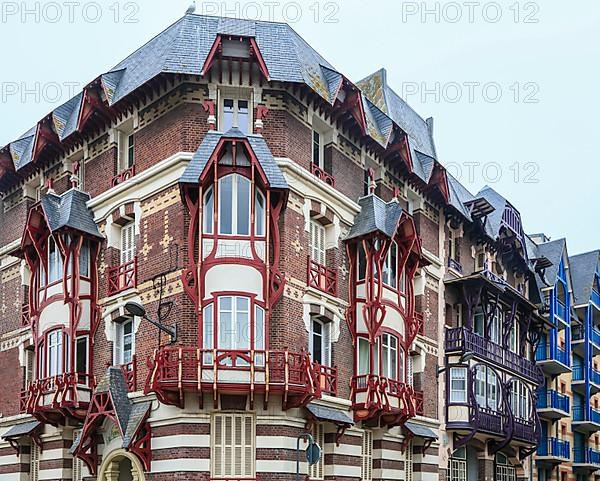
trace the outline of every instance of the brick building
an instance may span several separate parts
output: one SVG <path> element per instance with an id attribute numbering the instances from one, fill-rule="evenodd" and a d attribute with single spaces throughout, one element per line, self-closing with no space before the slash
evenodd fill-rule
<path id="1" fill-rule="evenodd" d="M 439 163 L 433 139 L 433 121 L 420 118 L 389 86 L 383 69 L 355 83 L 336 70 L 285 24 L 208 17 L 187 14 L 0 151 L 0 336 L 0 381 L 0 480 L 295 480 L 297 437 L 309 431 L 322 448 L 322 459 L 312 467 L 302 458 L 299 472 L 313 480 L 512 480 L 546 476 L 556 465 L 553 459 L 541 457 L 535 470 L 532 455 L 542 439 L 564 439 L 551 420 L 545 431 L 537 415 L 539 385 L 551 390 L 561 372 L 534 364 L 570 343 L 571 309 L 567 254 L 525 234 L 518 211 L 492 188 L 473 196 Z M 588 300 L 575 312 L 589 321 L 586 332 L 592 334 L 597 305 L 597 254 L 589 279 Z M 554 285 L 561 294 L 548 312 L 545 292 Z M 584 461 L 592 458 L 590 445 L 578 442 Z M 595 354 L 591 340 L 585 355 Z"/>

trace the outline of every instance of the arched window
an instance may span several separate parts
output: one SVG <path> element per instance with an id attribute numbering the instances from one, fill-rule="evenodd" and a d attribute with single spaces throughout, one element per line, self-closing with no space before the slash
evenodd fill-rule
<path id="1" fill-rule="evenodd" d="M 251 194 L 252 186 L 249 179 L 239 174 L 231 174 L 221 178 L 218 184 L 219 234 L 230 235 L 249 236 L 251 223 Z M 215 213 L 214 189 L 212 185 L 206 189 L 203 198 L 203 234 L 213 234 L 214 217 Z M 255 235 L 263 237 L 266 233 L 266 199 L 264 194 L 256 187 L 254 194 L 255 214 Z"/>
<path id="2" fill-rule="evenodd" d="M 62 330 L 55 330 L 48 334 L 47 338 L 46 377 L 52 377 L 64 373 L 63 356 L 63 334 Z"/>
<path id="3" fill-rule="evenodd" d="M 516 470 L 510 463 L 506 455 L 499 453 L 496 456 L 496 481 L 516 481 Z"/>
<path id="4" fill-rule="evenodd" d="M 238 174 L 232 174 L 221 178 L 219 181 L 219 233 L 227 235 L 238 235 L 245 236 L 250 234 L 250 197 L 251 185 L 250 180 L 243 176 Z"/>

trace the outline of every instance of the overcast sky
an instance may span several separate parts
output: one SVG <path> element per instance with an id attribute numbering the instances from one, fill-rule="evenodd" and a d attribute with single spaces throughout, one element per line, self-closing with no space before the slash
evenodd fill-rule
<path id="1" fill-rule="evenodd" d="M 215 13 L 280 21 L 287 20 L 310 44 L 350 79 L 358 80 L 380 68 L 387 68 L 389 84 L 423 116 L 435 118 L 435 137 L 439 160 L 474 193 L 488 183 L 504 195 L 521 211 L 527 233 L 543 232 L 553 238 L 567 237 L 570 254 L 600 248 L 598 197 L 600 190 L 600 165 L 597 153 L 600 71 L 600 2 L 546 0 L 542 2 L 512 1 L 416 2 L 347 0 L 335 2 L 273 1 L 248 2 L 198 2 L 197 13 Z M 128 2 L 59 0 L 55 2 L 0 1 L 0 145 L 6 145 L 87 84 L 183 15 L 190 2 L 186 0 Z"/>

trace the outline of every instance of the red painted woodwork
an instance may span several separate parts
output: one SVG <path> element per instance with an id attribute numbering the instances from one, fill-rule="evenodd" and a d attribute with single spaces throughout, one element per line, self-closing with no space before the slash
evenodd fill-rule
<path id="1" fill-rule="evenodd" d="M 337 272 L 312 260 L 310 256 L 308 258 L 308 285 L 337 298 Z"/>
<path id="2" fill-rule="evenodd" d="M 24 412 L 32 415 L 42 422 L 46 422 L 54 425 L 63 423 L 65 418 L 72 417 L 83 420 L 88 407 L 88 402 L 81 399 L 81 395 L 85 392 L 90 392 L 94 386 L 94 379 L 91 375 L 70 372 L 47 378 L 36 380 L 30 384 L 29 388 L 22 392 Z"/>
<path id="3" fill-rule="evenodd" d="M 114 187 L 128 180 L 134 176 L 135 176 L 135 165 L 121 172 L 115 176 L 113 178 L 111 182 L 111 186 Z"/>
<path id="4" fill-rule="evenodd" d="M 110 419 L 118 428 L 122 437 L 126 434 L 121 431 L 121 426 L 117 418 L 117 414 L 114 407 L 114 402 L 109 391 L 103 391 L 93 395 L 91 399 L 82 430 L 79 443 L 74 452 L 74 456 L 78 457 L 86 464 L 92 475 L 97 475 L 98 462 L 99 460 L 97 449 L 98 438 L 96 434 L 97 429 L 101 427 L 106 418 Z M 147 413 L 146 418 L 141 422 L 137 432 L 133 433 L 131 437 L 132 441 L 128 450 L 134 454 L 142 461 L 145 471 L 149 471 L 151 463 L 152 455 L 150 444 L 151 438 L 151 429 L 147 421 Z"/>
<path id="5" fill-rule="evenodd" d="M 80 110 L 77 125 L 77 131 L 82 132 L 94 114 L 101 116 L 105 120 L 111 121 L 115 116 L 106 103 L 102 100 L 99 88 L 96 81 L 84 88 L 84 90 L 82 105 Z"/>
<path id="6" fill-rule="evenodd" d="M 237 36 L 228 35 L 227 38 L 241 41 L 248 40 L 249 44 L 249 50 L 250 58 L 255 60 L 257 63 L 260 71 L 266 80 L 270 81 L 270 75 L 267 66 L 255 40 L 253 37 Z M 209 72 L 217 59 L 222 58 L 223 48 L 223 36 L 219 34 L 216 37 L 214 42 L 204 63 L 201 71 L 201 75 L 204 76 Z"/>
<path id="7" fill-rule="evenodd" d="M 253 404 L 255 393 L 263 393 L 267 404 L 269 394 L 279 394 L 283 396 L 284 409 L 302 406 L 321 395 L 320 380 L 321 367 L 317 370 L 310 360 L 310 355 L 305 352 L 242 350 L 206 350 L 195 348 L 177 348 L 161 347 L 155 351 L 154 360 L 149 363 L 150 369 L 146 382 L 145 393 L 154 392 L 160 401 L 166 404 L 183 406 L 184 392 L 212 392 L 216 400 L 220 392 L 230 393 L 237 392 L 249 394 Z M 334 387 L 338 381 L 329 381 Z M 327 372 L 330 377 L 337 373 Z M 320 382 L 315 382 L 316 377 Z"/>
<path id="8" fill-rule="evenodd" d="M 137 392 L 137 359 L 136 355 L 132 355 L 132 361 L 129 363 L 121 365 L 120 367 L 123 373 L 129 392 Z"/>
<path id="9" fill-rule="evenodd" d="M 366 421 L 380 418 L 381 423 L 390 426 L 400 426 L 410 418 L 415 416 L 415 398 L 414 389 L 409 384 L 375 375 L 367 374 L 353 377 L 351 385 L 354 415 L 355 421 Z M 357 402 L 357 397 L 365 399 Z"/>
<path id="10" fill-rule="evenodd" d="M 21 323 L 22 327 L 26 327 L 30 325 L 30 313 L 29 304 L 25 303 L 22 305 L 21 312 Z"/>
<path id="11" fill-rule="evenodd" d="M 137 285 L 137 257 L 130 262 L 114 267 L 110 267 L 108 270 L 108 295 L 114 295 L 131 288 L 135 288 Z"/>
<path id="12" fill-rule="evenodd" d="M 338 377 L 337 368 L 325 366 L 317 363 L 316 362 L 314 370 L 316 374 L 316 382 L 319 386 L 321 392 L 333 396 L 337 396 L 338 382 Z"/>
<path id="13" fill-rule="evenodd" d="M 33 162 L 37 161 L 44 149 L 49 146 L 54 148 L 57 152 L 62 152 L 63 149 L 58 136 L 51 126 L 52 123 L 51 116 L 48 116 L 40 121 L 37 126 L 34 141 L 34 146 L 32 156 Z"/>
<path id="14" fill-rule="evenodd" d="M 335 187 L 335 178 L 317 165 L 311 162 L 311 173 L 316 177 L 332 187 Z"/>
<path id="15" fill-rule="evenodd" d="M 421 391 L 415 390 L 414 392 L 415 410 L 416 414 L 421 416 L 424 415 L 424 395 L 423 391 Z"/>

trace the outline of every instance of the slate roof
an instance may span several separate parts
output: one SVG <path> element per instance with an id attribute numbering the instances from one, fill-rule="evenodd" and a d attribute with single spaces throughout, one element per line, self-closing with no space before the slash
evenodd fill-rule
<path id="1" fill-rule="evenodd" d="M 325 406 L 313 403 L 309 403 L 306 408 L 317 420 L 324 421 L 328 421 L 339 425 L 350 426 L 354 425 L 354 421 L 349 417 L 347 413 L 341 410 L 332 408 Z"/>
<path id="2" fill-rule="evenodd" d="M 82 192 L 77 189 L 71 189 L 60 196 L 50 193 L 41 198 L 41 205 L 48 223 L 50 229 L 53 233 L 64 228 L 71 228 L 98 238 L 102 237 L 94 220 L 92 212 L 87 208 L 87 203 L 90 199 L 89 194 Z"/>
<path id="3" fill-rule="evenodd" d="M 237 128 L 233 128 L 225 133 L 213 131 L 208 132 L 180 178 L 180 183 L 185 184 L 197 184 L 210 158 L 221 139 L 226 138 L 244 139 L 248 140 L 250 146 L 263 170 L 271 188 L 278 189 L 288 189 L 288 185 L 282 172 L 275 160 L 268 146 L 262 136 L 258 135 L 246 135 Z"/>
<path id="4" fill-rule="evenodd" d="M 127 385 L 121 368 L 117 367 L 110 367 L 98 383 L 94 394 L 108 392 L 110 395 L 115 416 L 117 420 L 119 429 L 123 435 L 122 447 L 126 449 L 130 447 L 133 438 L 140 426 L 146 418 L 151 408 L 151 402 L 134 403 L 129 399 Z M 79 436 L 75 441 L 70 449 L 71 453 L 75 452 L 81 441 Z"/>
<path id="5" fill-rule="evenodd" d="M 595 274 L 600 254 L 600 250 L 595 250 L 590 252 L 577 255 L 569 258 L 569 268 L 572 282 L 575 305 L 587 304 L 589 302 Z"/>
<path id="6" fill-rule="evenodd" d="M 367 98 L 407 133 L 409 137 L 409 143 L 418 151 L 434 159 L 437 157 L 432 135 L 427 122 L 414 111 L 394 90 L 389 87 L 387 80 L 387 71 L 383 68 L 356 83 L 361 89 Z"/>
<path id="7" fill-rule="evenodd" d="M 556 282 L 560 267 L 561 261 L 566 249 L 566 239 L 563 238 L 537 245 L 537 250 L 538 258 L 543 256 L 552 262 L 552 266 L 548 267 L 545 271 L 545 279 L 552 287 Z"/>
<path id="8" fill-rule="evenodd" d="M 32 421 L 15 425 L 2 435 L 2 439 L 8 440 L 9 439 L 16 439 L 30 434 L 41 426 L 41 423 L 38 421 Z"/>
<path id="9" fill-rule="evenodd" d="M 402 213 L 402 209 L 398 202 L 394 200 L 387 203 L 373 193 L 361 198 L 358 202 L 361 208 L 349 233 L 345 240 L 348 240 L 366 235 L 375 232 L 381 232 L 391 238 L 395 233 Z"/>

